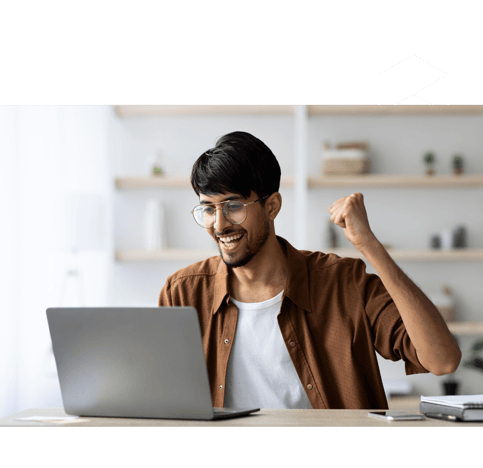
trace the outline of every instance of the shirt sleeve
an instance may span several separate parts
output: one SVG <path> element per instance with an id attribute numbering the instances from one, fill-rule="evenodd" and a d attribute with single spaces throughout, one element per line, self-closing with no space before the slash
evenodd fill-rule
<path id="1" fill-rule="evenodd" d="M 158 301 L 158 305 L 159 307 L 166 306 L 172 306 L 171 285 L 170 278 L 168 278 L 165 284 L 161 290 L 159 296 Z"/>
<path id="2" fill-rule="evenodd" d="M 353 266 L 353 275 L 355 286 L 362 301 L 371 329 L 376 351 L 384 358 L 394 361 L 404 360 L 406 375 L 430 372 L 420 364 L 415 348 L 410 339 L 397 307 L 380 279 L 377 275 L 366 273 L 366 264 L 360 259 L 356 259 Z"/>

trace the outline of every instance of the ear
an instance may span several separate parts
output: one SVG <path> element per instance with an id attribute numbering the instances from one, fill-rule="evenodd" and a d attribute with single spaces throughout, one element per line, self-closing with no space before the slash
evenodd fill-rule
<path id="1" fill-rule="evenodd" d="M 282 204 L 282 198 L 280 193 L 279 192 L 275 192 L 268 197 L 265 204 L 265 209 L 268 216 L 271 221 L 275 219 L 279 212 L 281 208 Z"/>

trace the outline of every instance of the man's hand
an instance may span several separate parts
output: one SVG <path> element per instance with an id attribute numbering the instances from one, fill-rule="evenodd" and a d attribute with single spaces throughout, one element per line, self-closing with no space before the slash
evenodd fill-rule
<path id="1" fill-rule="evenodd" d="M 363 200 L 363 195 L 360 193 L 355 193 L 347 197 L 344 197 L 336 201 L 328 210 L 331 215 L 330 219 L 337 225 L 344 229 L 344 233 L 348 240 L 359 250 L 363 249 L 376 239 L 370 228 L 366 211 Z"/>

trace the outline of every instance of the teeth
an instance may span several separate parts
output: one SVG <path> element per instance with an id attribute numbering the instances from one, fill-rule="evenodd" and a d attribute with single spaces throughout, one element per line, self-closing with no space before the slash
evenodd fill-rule
<path id="1" fill-rule="evenodd" d="M 241 234 L 237 235 L 224 238 L 219 238 L 225 243 L 229 243 L 234 240 L 242 237 L 243 235 L 244 234 Z"/>

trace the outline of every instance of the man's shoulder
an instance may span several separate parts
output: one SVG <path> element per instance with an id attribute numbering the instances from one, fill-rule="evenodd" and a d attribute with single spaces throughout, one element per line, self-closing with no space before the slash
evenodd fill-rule
<path id="1" fill-rule="evenodd" d="M 220 256 L 213 256 L 180 269 L 169 276 L 167 281 L 172 285 L 184 280 L 193 281 L 201 280 L 208 277 L 214 277 L 219 270 L 221 258 Z"/>
<path id="2" fill-rule="evenodd" d="M 300 254 L 304 257 L 306 262 L 308 271 L 311 271 L 329 268 L 332 267 L 341 267 L 348 266 L 352 268 L 360 259 L 349 257 L 343 257 L 331 252 L 327 253 L 321 251 L 317 251 L 299 250 Z"/>

